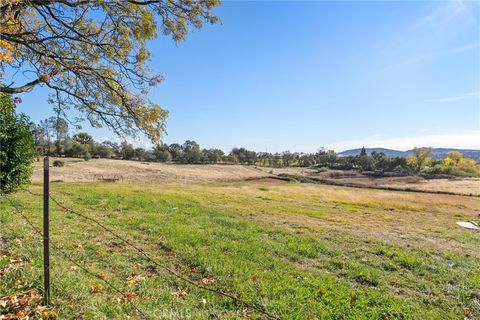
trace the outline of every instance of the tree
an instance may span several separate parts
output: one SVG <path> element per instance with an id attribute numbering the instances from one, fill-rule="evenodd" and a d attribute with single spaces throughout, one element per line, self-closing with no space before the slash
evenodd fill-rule
<path id="1" fill-rule="evenodd" d="M 183 151 L 182 146 L 176 143 L 170 145 L 166 147 L 171 155 L 173 163 L 174 162 L 182 162 L 183 155 Z"/>
<path id="2" fill-rule="evenodd" d="M 93 151 L 93 155 L 94 157 L 103 158 L 111 158 L 113 155 L 113 149 L 107 145 L 103 143 L 101 144 L 95 144 L 95 147 Z"/>
<path id="3" fill-rule="evenodd" d="M 198 143 L 192 140 L 186 140 L 182 146 L 184 158 L 183 156 L 183 163 L 198 163 L 200 160 L 200 155 L 201 157 L 200 151 L 200 147 Z"/>
<path id="4" fill-rule="evenodd" d="M 78 133 L 73 136 L 73 140 L 74 140 L 86 146 L 91 145 L 92 145 L 94 141 L 92 136 L 87 133 L 83 132 L 79 132 L 81 133 Z"/>
<path id="5" fill-rule="evenodd" d="M 251 165 L 255 163 L 257 156 L 256 152 L 254 151 L 250 151 L 244 148 L 233 148 L 230 154 L 232 157 L 232 159 L 235 159 L 242 164 L 249 164 Z"/>
<path id="6" fill-rule="evenodd" d="M 284 162 L 284 165 L 288 167 L 293 164 L 293 162 L 297 159 L 297 155 L 289 151 L 285 151 L 283 152 L 282 153 L 282 158 Z"/>
<path id="7" fill-rule="evenodd" d="M 45 119 L 40 121 L 39 127 L 43 136 L 43 154 L 46 155 L 50 155 L 51 151 L 51 137 L 53 134 L 53 129 L 51 121 L 49 119 Z"/>
<path id="8" fill-rule="evenodd" d="M 134 149 L 134 157 L 138 159 L 138 160 L 142 160 L 145 159 L 146 155 L 146 150 L 144 148 L 138 147 Z"/>
<path id="9" fill-rule="evenodd" d="M 330 168 L 334 167 L 337 161 L 337 156 L 334 150 L 325 151 L 323 149 L 318 152 L 317 151 L 316 157 L 318 165 L 321 166 Z"/>
<path id="10" fill-rule="evenodd" d="M 168 146 L 159 144 L 160 145 L 156 145 L 153 149 L 153 154 L 156 161 L 161 162 L 168 162 L 172 161 L 172 155 L 168 150 Z"/>
<path id="11" fill-rule="evenodd" d="M 71 148 L 66 150 L 65 155 L 71 157 L 83 157 L 88 151 L 88 150 L 85 145 L 77 141 L 75 141 L 72 145 L 72 147 Z"/>
<path id="12" fill-rule="evenodd" d="M 462 160 L 464 158 L 463 153 L 462 153 L 458 151 L 450 151 L 447 153 L 447 157 L 444 160 L 444 161 L 446 165 L 458 166 L 459 164 Z"/>
<path id="13" fill-rule="evenodd" d="M 408 164 L 412 169 L 414 173 L 418 175 L 424 168 L 429 162 L 431 153 L 432 152 L 432 148 L 416 148 L 416 146 L 413 150 L 413 155 L 407 158 L 407 162 Z"/>
<path id="14" fill-rule="evenodd" d="M 142 0 L 108 1 L 86 0 L 79 1 L 67 0 L 41 0 L 27 1 L 8 0 L 0 2 L 0 92 L 14 94 L 28 91 L 38 86 L 45 86 L 52 91 L 51 101 L 60 110 L 75 108 L 94 126 L 107 126 L 120 135 L 134 135 L 138 128 L 154 141 L 158 141 L 165 129 L 165 119 L 169 113 L 147 99 L 149 88 L 158 84 L 163 77 L 150 73 L 147 63 L 150 59 L 147 42 L 157 37 L 157 29 L 177 42 L 184 40 L 190 28 L 201 28 L 204 23 L 215 23 L 219 20 L 211 11 L 219 4 L 219 0 L 192 1 L 188 0 Z M 14 76 L 18 73 L 33 75 L 35 79 L 20 84 Z M 16 71 L 7 79 L 4 74 L 6 70 Z"/>
<path id="15" fill-rule="evenodd" d="M 456 151 L 451 151 L 447 153 L 447 157 L 441 161 L 440 168 L 441 172 L 455 175 L 468 176 L 480 176 L 480 166 L 475 160 L 466 158 L 464 156 L 462 152 Z"/>
<path id="16" fill-rule="evenodd" d="M 40 125 L 38 125 L 32 121 L 29 125 L 30 131 L 32 133 L 33 141 L 34 139 L 34 144 L 36 148 L 36 152 L 37 154 L 41 154 L 43 150 L 44 142 L 44 136 L 43 131 Z"/>
<path id="17" fill-rule="evenodd" d="M 122 159 L 127 160 L 131 160 L 135 155 L 135 150 L 132 144 L 129 143 L 125 141 L 121 143 L 121 149 Z"/>
<path id="18" fill-rule="evenodd" d="M 222 161 L 223 155 L 224 157 L 224 153 L 222 150 L 218 149 L 202 149 L 201 152 L 201 162 L 204 163 L 215 164 Z"/>
<path id="19" fill-rule="evenodd" d="M 35 155 L 35 150 L 34 143 L 30 129 L 29 119 L 23 114 L 16 115 L 15 106 L 9 94 L 0 94 L 0 193 L 4 194 L 14 192 L 29 181 L 31 174 L 31 163 Z"/>
<path id="20" fill-rule="evenodd" d="M 373 169 L 377 171 L 384 172 L 388 170 L 390 164 L 389 160 L 383 152 L 378 152 L 374 151 L 371 153 L 372 165 Z"/>
<path id="21" fill-rule="evenodd" d="M 365 148 L 366 147 L 362 147 L 360 154 L 361 157 L 366 156 L 367 156 L 367 152 Z"/>
<path id="22" fill-rule="evenodd" d="M 48 120 L 56 136 L 55 144 L 56 148 L 56 154 L 59 155 L 61 154 L 61 140 L 67 139 L 66 138 L 68 133 L 68 129 L 69 127 L 68 123 L 65 119 L 61 118 L 59 114 L 56 114 L 58 115 L 54 117 L 50 117 Z"/>

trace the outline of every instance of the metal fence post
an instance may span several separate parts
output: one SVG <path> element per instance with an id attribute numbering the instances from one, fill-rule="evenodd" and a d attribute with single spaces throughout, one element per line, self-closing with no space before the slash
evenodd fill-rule
<path id="1" fill-rule="evenodd" d="M 44 187 L 43 208 L 43 230 L 44 262 L 44 300 L 46 305 L 50 305 L 50 277 L 49 244 L 49 158 L 47 155 L 44 159 L 44 182 L 43 189 Z"/>

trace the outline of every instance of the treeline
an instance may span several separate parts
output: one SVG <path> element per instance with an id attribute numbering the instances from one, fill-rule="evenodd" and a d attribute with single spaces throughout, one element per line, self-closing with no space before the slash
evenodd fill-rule
<path id="1" fill-rule="evenodd" d="M 200 147 L 198 143 L 192 140 L 188 140 L 183 143 L 163 144 L 157 145 L 148 150 L 140 147 L 135 147 L 127 142 L 118 143 L 110 141 L 95 141 L 92 136 L 87 133 L 81 132 L 70 136 L 68 123 L 60 117 L 51 117 L 37 124 L 31 123 L 31 129 L 38 155 L 49 155 L 61 157 L 76 157 L 88 160 L 92 158 L 104 158 L 184 164 L 236 164 L 253 165 L 269 167 L 288 167 L 292 166 L 325 168 L 337 170 L 356 170 L 375 175 L 447 174 L 452 175 L 475 176 L 480 175 L 480 166 L 473 160 L 464 158 L 460 152 L 450 152 L 445 159 L 431 159 L 431 148 L 417 148 L 411 157 L 388 157 L 382 152 L 373 152 L 369 155 L 363 147 L 361 153 L 355 156 L 338 156 L 335 151 L 321 150 L 315 153 L 302 153 L 286 151 L 275 153 L 250 151 L 244 148 L 233 148 L 227 155 L 220 149 L 212 148 L 208 149 Z"/>

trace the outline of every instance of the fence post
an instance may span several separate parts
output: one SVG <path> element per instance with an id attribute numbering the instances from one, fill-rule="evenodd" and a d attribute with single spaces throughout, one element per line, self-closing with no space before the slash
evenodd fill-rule
<path id="1" fill-rule="evenodd" d="M 49 254 L 49 158 L 47 155 L 44 159 L 44 182 L 43 189 L 44 187 L 43 202 L 43 230 L 44 262 L 44 297 L 45 305 L 50 305 L 50 275 L 49 271 L 50 267 Z"/>

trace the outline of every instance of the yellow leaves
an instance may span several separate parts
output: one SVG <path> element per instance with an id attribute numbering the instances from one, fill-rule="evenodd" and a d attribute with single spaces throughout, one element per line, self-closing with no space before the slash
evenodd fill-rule
<path id="1" fill-rule="evenodd" d="M 3 11 L 0 20 L 0 30 L 11 35 L 12 40 L 0 39 L 0 81 L 2 80 L 9 65 L 23 72 L 33 71 L 42 74 L 41 82 L 52 81 L 61 93 L 58 98 L 60 105 L 76 108 L 96 127 L 105 125 L 123 136 L 135 136 L 138 129 L 142 131 L 155 143 L 159 142 L 165 130 L 165 119 L 169 113 L 147 100 L 149 87 L 158 84 L 161 78 L 154 75 L 145 63 L 152 57 L 146 46 L 146 41 L 156 37 L 159 28 L 176 41 L 184 39 L 190 28 L 200 28 L 203 22 L 212 22 L 216 20 L 210 10 L 219 4 L 218 0 L 197 1 L 189 0 L 158 2 L 149 2 L 101 1 L 97 0 L 80 3 L 73 1 L 69 6 L 60 4 L 51 15 L 45 12 L 40 16 L 33 2 L 25 1 L 18 19 L 10 10 Z M 12 4 L 18 0 L 11 0 L 6 2 Z M 63 13 L 54 15 L 58 11 Z M 26 90 L 20 86 L 19 90 Z M 108 68 L 109 72 L 103 73 Z"/>
<path id="2" fill-rule="evenodd" d="M 452 159 L 447 157 L 447 159 L 446 157 L 443 161 L 443 164 L 446 166 L 453 166 L 455 165 L 455 161 Z"/>
<path id="3" fill-rule="evenodd" d="M 102 292 L 104 288 L 102 284 L 98 283 L 91 289 L 92 294 L 93 293 L 97 293 Z"/>
<path id="4" fill-rule="evenodd" d="M 13 63 L 14 61 L 14 57 L 17 51 L 13 45 L 3 40 L 0 40 L 0 63 L 4 62 L 5 63 Z"/>
<path id="5" fill-rule="evenodd" d="M 149 59 L 150 57 L 150 53 L 145 47 L 141 46 L 138 51 L 135 57 L 138 62 L 141 63 Z"/>
<path id="6" fill-rule="evenodd" d="M 132 287 L 136 286 L 139 281 L 145 280 L 145 277 L 141 276 L 137 273 L 133 273 L 127 278 L 127 282 L 128 286 Z"/>
<path id="7" fill-rule="evenodd" d="M 43 82 L 46 82 L 50 80 L 51 76 L 48 74 L 44 74 L 40 75 L 39 79 Z"/>
<path id="8" fill-rule="evenodd" d="M 50 319 L 56 318 L 58 314 L 58 310 L 51 310 L 47 307 L 43 306 L 37 306 L 35 309 L 35 313 L 43 319 L 45 320 Z"/>
<path id="9" fill-rule="evenodd" d="M 480 175 L 480 166 L 474 159 L 464 158 L 464 156 L 461 152 L 455 151 L 451 151 L 447 153 L 447 157 L 443 161 L 443 166 L 451 168 L 472 175 Z"/>

